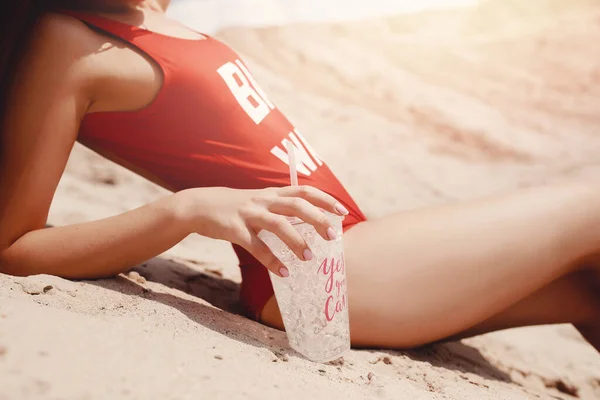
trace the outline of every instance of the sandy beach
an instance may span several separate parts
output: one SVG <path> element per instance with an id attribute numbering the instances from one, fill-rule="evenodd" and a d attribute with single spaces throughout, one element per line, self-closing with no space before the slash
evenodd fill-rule
<path id="1" fill-rule="evenodd" d="M 341 23 L 298 23 L 274 27 L 224 29 L 216 36 L 239 51 L 273 102 L 284 111 L 343 182 L 369 217 L 478 197 L 562 179 L 598 176 L 600 169 L 600 5 L 597 1 L 497 0 L 467 9 L 425 12 Z M 229 244 L 193 235 L 166 253 L 114 279 L 74 282 L 51 276 L 17 278 L 0 274 L 0 400 L 55 399 L 488 399 L 600 399 L 600 355 L 569 325 L 515 329 L 411 351 L 352 350 L 340 362 L 323 365 L 309 362 L 290 350 L 284 334 L 242 317 L 238 299 L 240 276 L 235 256 Z M 78 145 L 74 150 L 52 206 L 48 223 L 58 225 L 89 221 L 121 213 L 164 196 L 167 192 Z"/>

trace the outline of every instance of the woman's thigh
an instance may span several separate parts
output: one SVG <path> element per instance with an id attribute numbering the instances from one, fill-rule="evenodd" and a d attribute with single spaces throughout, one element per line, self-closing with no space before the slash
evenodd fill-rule
<path id="1" fill-rule="evenodd" d="M 412 347 L 455 335 L 497 315 L 573 270 L 575 262 L 600 248 L 600 196 L 587 185 L 567 184 L 528 190 L 506 196 L 467 202 L 415 212 L 402 213 L 362 223 L 347 232 L 344 237 L 353 344 L 361 346 L 394 347 Z M 271 301 L 262 313 L 263 321 L 269 325 L 282 326 L 275 302 Z"/>

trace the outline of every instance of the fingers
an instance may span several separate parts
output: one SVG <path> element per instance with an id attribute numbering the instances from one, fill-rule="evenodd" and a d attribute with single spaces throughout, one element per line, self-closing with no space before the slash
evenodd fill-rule
<path id="1" fill-rule="evenodd" d="M 282 198 L 277 198 L 273 203 L 268 206 L 268 210 L 273 213 L 288 216 L 300 218 L 305 222 L 314 226 L 317 232 L 326 240 L 335 240 L 337 235 L 326 215 L 313 205 L 306 200 L 296 197 L 286 197 Z"/>
<path id="2" fill-rule="evenodd" d="M 289 276 L 289 271 L 258 236 L 250 227 L 241 227 L 235 231 L 238 233 L 236 235 L 235 242 L 246 250 L 264 266 L 273 273 L 281 277 L 285 278 Z"/>
<path id="3" fill-rule="evenodd" d="M 296 217 L 313 226 L 320 236 L 327 240 L 334 240 L 338 237 L 327 216 L 322 210 L 342 216 L 348 215 L 348 210 L 331 196 L 318 189 L 308 186 L 298 186 L 300 187 L 270 188 L 252 192 L 253 197 L 248 205 L 239 211 L 245 226 L 238 243 L 247 250 L 270 271 L 281 277 L 289 277 L 289 271 L 258 236 L 258 232 L 265 230 L 275 234 L 301 261 L 309 261 L 313 259 L 313 254 L 302 236 L 286 217 Z"/>
<path id="4" fill-rule="evenodd" d="M 265 213 L 259 217 L 259 219 L 253 226 L 266 230 L 274 234 L 285 244 L 289 247 L 300 260 L 309 261 L 313 258 L 313 255 L 307 244 L 300 234 L 291 224 L 288 219 L 281 215 L 270 213 Z"/>
<path id="5" fill-rule="evenodd" d="M 320 190 L 310 186 L 291 186 L 279 189 L 279 195 L 285 197 L 299 197 L 309 202 L 315 206 L 337 215 L 344 216 L 349 214 L 348 210 L 332 196 Z"/>
<path id="6" fill-rule="evenodd" d="M 262 241 L 255 233 L 251 233 L 250 237 L 250 241 L 246 247 L 246 249 L 263 265 L 269 270 L 278 276 L 285 278 L 289 277 L 290 274 L 288 270 Z"/>

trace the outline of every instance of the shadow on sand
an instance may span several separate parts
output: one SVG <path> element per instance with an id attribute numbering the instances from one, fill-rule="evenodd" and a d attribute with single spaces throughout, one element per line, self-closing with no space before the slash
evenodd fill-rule
<path id="1" fill-rule="evenodd" d="M 111 290 L 117 291 L 127 295 L 138 296 L 175 308 L 200 325 L 238 341 L 269 350 L 279 359 L 286 359 L 286 355 L 301 356 L 288 346 L 284 332 L 270 328 L 244 317 L 243 308 L 239 302 L 239 284 L 223 277 L 218 268 L 212 265 L 186 260 L 171 260 L 160 258 L 155 258 L 144 264 L 136 267 L 132 270 L 148 281 L 183 292 L 202 300 L 209 304 L 203 304 L 169 293 L 162 293 L 148 288 L 132 279 L 121 276 L 113 280 L 104 280 L 89 283 Z M 477 349 L 460 342 L 449 342 L 436 344 L 408 351 L 376 350 L 358 350 L 400 356 L 404 355 L 415 361 L 427 362 L 436 367 L 447 369 L 460 373 L 472 373 L 487 379 L 505 382 L 511 382 L 510 376 L 494 367 Z"/>

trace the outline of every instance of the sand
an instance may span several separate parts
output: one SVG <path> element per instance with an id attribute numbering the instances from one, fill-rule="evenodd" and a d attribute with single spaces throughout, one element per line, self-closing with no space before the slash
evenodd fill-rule
<path id="1" fill-rule="evenodd" d="M 433 12 L 339 24 L 296 24 L 283 27 L 228 29 L 218 36 L 238 49 L 274 102 L 284 110 L 347 186 L 369 217 L 500 192 L 559 179 L 596 176 L 600 171 L 600 49 L 600 6 L 594 1 L 532 1 L 503 0 L 470 10 Z M 516 329 L 407 352 L 367 350 L 352 350 L 340 364 L 319 365 L 302 359 L 288 348 L 284 334 L 242 317 L 237 299 L 240 276 L 229 244 L 195 236 L 165 254 L 136 267 L 129 273 L 110 280 L 75 282 L 49 276 L 16 278 L 0 274 L 0 399 L 277 399 L 281 398 L 350 399 L 600 399 L 600 355 L 569 325 Z M 163 196 L 166 192 L 77 145 L 52 205 L 49 223 L 56 225 L 92 220 L 123 212 Z"/>
<path id="2" fill-rule="evenodd" d="M 486 0 L 371 0 L 367 2 L 359 0 L 329 0 L 325 2 L 320 0 L 201 0 L 172 0 L 168 12 L 170 16 L 200 31 L 211 34 L 230 27 L 253 27 L 278 26 L 301 22 L 342 22 L 384 16 L 411 13 L 434 9 L 454 9 L 471 6 Z"/>

